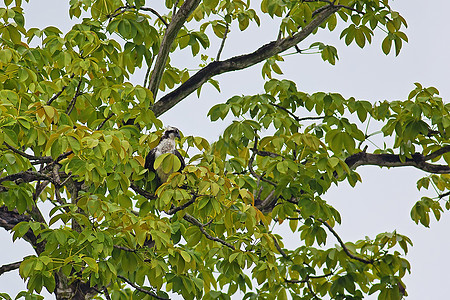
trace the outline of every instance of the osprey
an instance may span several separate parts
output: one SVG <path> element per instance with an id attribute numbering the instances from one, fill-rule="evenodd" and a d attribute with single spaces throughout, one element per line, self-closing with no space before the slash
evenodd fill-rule
<path id="1" fill-rule="evenodd" d="M 178 129 L 174 127 L 168 126 L 164 132 L 158 145 L 150 151 L 145 160 L 145 167 L 150 171 L 155 172 L 157 178 L 159 182 L 158 186 L 159 185 L 167 181 L 168 178 L 173 171 L 178 172 L 182 170 L 185 166 L 184 158 L 181 155 L 178 150 L 175 149 L 175 138 L 181 138 L 180 134 Z M 155 170 L 154 165 L 156 158 L 165 153 L 171 153 L 175 155 L 181 162 L 181 166 L 179 170 L 172 170 L 171 172 L 167 173 L 164 172 L 161 166 Z"/>

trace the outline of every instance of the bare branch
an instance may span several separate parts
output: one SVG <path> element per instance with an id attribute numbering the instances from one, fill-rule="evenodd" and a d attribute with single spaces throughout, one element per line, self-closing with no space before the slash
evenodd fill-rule
<path id="1" fill-rule="evenodd" d="M 286 108 L 280 105 L 273 103 L 270 102 L 270 104 L 286 112 L 287 113 L 298 122 L 309 120 L 318 120 L 326 118 L 324 116 L 308 117 L 299 117 L 297 116 Z M 295 46 L 295 47 L 299 48 L 296 46 Z"/>
<path id="2" fill-rule="evenodd" d="M 433 152 L 428 155 L 427 155 L 422 159 L 426 161 L 431 160 L 440 156 L 446 153 L 450 152 L 450 145 L 447 145 Z"/>
<path id="3" fill-rule="evenodd" d="M 249 170 L 252 175 L 259 180 L 264 181 L 274 186 L 275 188 L 277 185 L 277 184 L 268 179 L 264 178 L 262 175 L 258 175 L 254 170 L 253 168 L 253 164 L 256 154 L 261 153 L 257 148 L 258 142 L 258 137 L 259 136 L 255 135 L 255 139 L 253 147 L 253 148 L 250 149 L 254 152 L 253 153 L 249 160 L 248 165 Z M 271 156 L 269 155 L 261 155 L 264 156 Z M 277 155 L 274 153 L 273 153 L 273 154 Z"/>
<path id="4" fill-rule="evenodd" d="M 138 252 L 134 249 L 133 249 L 117 245 L 113 245 L 114 248 L 125 251 L 130 252 L 134 252 L 132 253 Z"/>
<path id="5" fill-rule="evenodd" d="M 277 240 L 273 235 L 272 238 L 274 242 L 274 244 L 279 253 L 284 257 L 282 258 L 289 259 L 289 257 L 283 250 L 280 246 Z"/>
<path id="6" fill-rule="evenodd" d="M 61 90 L 61 91 L 57 93 L 51 98 L 47 101 L 46 105 L 49 105 L 61 95 L 67 87 L 67 85 L 65 85 Z M 75 75 L 76 74 L 72 74 L 70 77 L 71 80 Z"/>
<path id="7" fill-rule="evenodd" d="M 147 69 L 144 80 L 143 86 L 146 87 L 147 85 L 147 83 L 151 69 L 151 65 L 147 67 Z"/>
<path id="8" fill-rule="evenodd" d="M 337 1 L 321 0 L 303 0 L 303 2 L 322 2 L 327 3 L 331 6 L 337 7 L 339 8 L 343 8 L 356 12 L 360 14 L 364 14 L 364 12 L 356 9 L 352 7 L 345 5 L 339 5 L 341 4 L 335 5 L 335 2 Z"/>
<path id="9" fill-rule="evenodd" d="M 141 7 L 137 8 L 136 6 L 125 5 L 125 6 L 118 7 L 118 8 L 114 10 L 115 11 L 110 14 L 106 16 L 110 19 L 116 17 L 121 14 L 131 9 L 136 9 L 144 11 L 148 11 L 152 13 L 156 16 L 157 16 L 160 21 L 167 27 L 168 25 L 166 21 L 164 19 L 157 11 L 152 8 L 148 7 Z"/>
<path id="10" fill-rule="evenodd" d="M 35 171 L 23 171 L 21 172 L 5 176 L 0 178 L 0 183 L 2 182 L 9 181 L 13 181 L 17 184 L 24 183 L 26 183 L 39 180 L 48 180 L 52 182 L 53 180 L 52 178 L 48 176 Z"/>
<path id="11" fill-rule="evenodd" d="M 46 163 L 53 161 L 53 160 L 50 156 L 46 156 L 42 157 L 31 155 L 17 149 L 4 142 L 3 144 L 10 150 L 17 154 L 18 154 L 29 160 L 33 160 L 38 162 L 41 163 L 43 162 Z"/>
<path id="12" fill-rule="evenodd" d="M 82 93 L 80 92 L 81 88 L 82 78 L 80 78 L 80 80 L 77 86 L 74 97 L 73 97 L 68 106 L 65 112 L 66 114 L 70 115 L 70 114 L 74 107 L 76 102 L 76 100 Z"/>
<path id="13" fill-rule="evenodd" d="M 190 200 L 182 205 L 177 207 L 171 208 L 167 213 L 167 214 L 172 215 L 179 211 L 180 211 L 186 208 L 195 202 L 195 201 L 198 196 L 199 195 L 193 194 L 191 200 Z"/>
<path id="14" fill-rule="evenodd" d="M 443 193 L 438 195 L 438 198 L 441 199 L 445 197 L 450 195 L 450 190 L 449 192 Z"/>
<path id="15" fill-rule="evenodd" d="M 130 187 L 138 194 L 150 200 L 155 200 L 157 197 L 155 195 L 148 192 L 135 185 L 134 183 L 131 183 Z"/>
<path id="16" fill-rule="evenodd" d="M 27 222 L 31 220 L 30 216 L 26 215 L 20 214 L 15 210 L 10 211 L 7 207 L 3 205 L 4 206 L 0 206 L 0 227 L 1 227 L 8 231 L 12 230 L 14 226 L 21 222 Z M 33 246 L 35 250 L 38 254 L 43 252 L 45 248 L 44 242 L 38 242 L 37 238 L 32 231 L 33 230 L 29 230 L 22 238 L 28 242 Z"/>
<path id="17" fill-rule="evenodd" d="M 159 49 L 159 50 L 151 76 L 149 83 L 149 88 L 155 98 L 156 98 L 157 93 L 159 86 L 166 64 L 171 47 L 179 31 L 182 27 L 187 19 L 199 4 L 201 0 L 186 0 L 182 5 L 178 11 L 173 17 L 170 23 L 167 28 Z"/>
<path id="18" fill-rule="evenodd" d="M 102 121 L 96 129 L 97 131 L 101 129 L 108 120 L 114 116 L 114 113 L 110 113 L 107 118 L 104 118 L 106 119 Z"/>
<path id="19" fill-rule="evenodd" d="M 419 153 L 412 154 L 412 158 L 407 158 L 403 161 L 401 160 L 399 155 L 393 154 L 374 154 L 363 152 L 356 153 L 348 157 L 345 161 L 350 169 L 355 169 L 360 166 L 365 165 L 374 165 L 382 167 L 398 167 L 411 166 L 422 170 L 429 173 L 442 174 L 450 174 L 450 167 L 447 165 L 438 165 L 427 163 L 426 160 L 432 159 L 450 151 L 450 146 L 446 146 L 426 156 Z"/>
<path id="20" fill-rule="evenodd" d="M 146 11 L 148 11 L 152 13 L 156 16 L 157 16 L 160 21 L 167 27 L 170 25 L 165 21 L 165 20 L 157 11 L 152 8 L 148 7 L 140 7 L 139 10 Z M 133 8 L 136 8 L 134 5 Z"/>
<path id="21" fill-rule="evenodd" d="M 0 275 L 4 274 L 3 273 L 18 269 L 20 267 L 21 261 L 17 262 L 3 265 L 0 267 Z"/>
<path id="22" fill-rule="evenodd" d="M 154 104 L 153 111 L 157 117 L 163 114 L 185 98 L 206 82 L 211 78 L 217 75 L 247 68 L 265 60 L 290 48 L 296 45 L 305 39 L 329 17 L 340 9 L 335 6 L 328 6 L 322 11 L 316 17 L 299 32 L 292 36 L 271 42 L 263 46 L 251 53 L 230 58 L 224 61 L 216 61 L 212 62 L 192 76 L 185 82 L 172 92 L 164 96 Z M 159 80 L 152 83 L 152 92 L 159 84 Z M 156 79 L 162 75 L 151 74 Z M 154 72 L 163 67 L 161 65 L 156 67 Z"/>
<path id="23" fill-rule="evenodd" d="M 126 277 L 119 275 L 116 276 L 121 279 L 131 286 L 137 290 L 153 297 L 157 299 L 164 300 L 170 299 L 168 298 L 159 297 L 158 295 L 153 292 L 143 288 L 135 284 L 126 278 Z"/>
<path id="24" fill-rule="evenodd" d="M 338 241 L 340 245 L 343 249 L 347 256 L 351 258 L 352 259 L 357 260 L 366 264 L 373 264 L 374 261 L 372 260 L 373 259 L 369 260 L 356 256 L 351 253 L 335 230 L 326 222 L 320 218 L 315 219 L 317 220 L 327 227 L 329 231 L 333 234 Z"/>
<path id="25" fill-rule="evenodd" d="M 71 150 L 69 151 L 64 153 L 58 156 L 56 160 L 55 161 L 56 163 L 66 158 L 72 154 L 73 154 L 73 151 Z"/>
<path id="26" fill-rule="evenodd" d="M 210 240 L 218 242 L 234 250 L 235 250 L 235 247 L 232 245 L 223 240 L 216 237 L 214 237 L 207 233 L 205 229 L 203 228 L 207 225 L 201 223 L 195 218 L 192 216 L 188 214 L 186 214 L 183 218 L 190 223 L 198 227 L 203 234 L 204 234 L 206 238 L 210 239 Z"/>
<path id="27" fill-rule="evenodd" d="M 286 279 L 284 280 L 288 283 L 305 283 L 311 279 L 315 279 L 324 278 L 334 275 L 334 273 L 332 272 L 329 273 L 321 275 L 307 275 L 305 279 L 297 280 L 293 280 Z"/>
<path id="28" fill-rule="evenodd" d="M 105 287 L 102 288 L 103 294 L 104 294 L 106 299 L 109 300 L 111 300 L 111 298 L 109 294 L 108 289 Z"/>
<path id="29" fill-rule="evenodd" d="M 310 282 L 309 280 L 307 281 L 306 282 L 308 289 L 312 295 L 313 295 L 314 299 L 318 299 L 320 300 L 314 291 L 313 290 Z"/>
<path id="30" fill-rule="evenodd" d="M 227 21 L 225 31 L 222 39 L 221 44 L 218 51 L 216 58 L 216 61 L 220 61 L 220 57 L 224 47 L 225 43 L 229 30 L 229 24 Z"/>

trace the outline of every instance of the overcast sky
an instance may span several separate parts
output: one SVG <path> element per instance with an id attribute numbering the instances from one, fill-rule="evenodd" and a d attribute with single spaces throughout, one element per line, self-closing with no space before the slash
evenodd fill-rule
<path id="1" fill-rule="evenodd" d="M 277 78 L 287 78 L 296 82 L 299 89 L 311 93 L 316 91 L 337 92 L 347 97 L 353 96 L 358 99 L 371 101 L 388 100 L 405 100 L 414 86 L 414 82 L 437 87 L 445 102 L 450 102 L 450 36 L 447 31 L 447 16 L 450 6 L 449 1 L 428 1 L 411 0 L 393 2 L 392 7 L 400 12 L 407 20 L 409 43 L 405 44 L 399 56 L 383 54 L 380 46 L 383 34 L 376 34 L 371 45 L 361 49 L 355 45 L 347 46 L 338 39 L 340 32 L 325 33 L 310 37 L 301 44 L 299 48 L 306 48 L 316 40 L 335 45 L 338 50 L 340 60 L 333 66 L 323 62 L 319 55 L 294 55 L 285 57 L 285 62 L 279 64 L 285 74 Z M 360 167 L 358 171 L 364 180 L 353 189 L 344 183 L 331 189 L 325 197 L 342 215 L 343 225 L 336 228 L 344 241 L 355 241 L 366 236 L 374 238 L 377 233 L 395 230 L 410 237 L 415 242 L 407 257 L 412 265 L 412 274 L 405 278 L 409 300 L 434 299 L 447 299 L 449 294 L 447 271 L 450 267 L 450 262 L 447 258 L 450 248 L 449 234 L 450 218 L 448 213 L 444 213 L 440 222 L 433 222 L 428 229 L 414 223 L 409 214 L 414 203 L 427 193 L 416 190 L 416 180 L 424 175 L 421 171 L 409 168 L 387 170 L 376 167 Z M 186 135 L 203 136 L 213 141 L 225 128 L 226 123 L 220 122 L 210 125 L 205 114 L 213 104 L 226 101 L 232 95 L 251 94 L 262 92 L 264 82 L 261 77 L 261 69 L 259 65 L 249 69 L 216 77 L 221 83 L 222 94 L 217 93 L 213 88 L 205 86 L 199 99 L 193 94 L 162 117 L 165 124 L 176 126 Z M 31 0 L 30 4 L 26 5 L 26 26 L 42 28 L 51 25 L 60 27 L 66 32 L 69 28 L 67 1 Z M 238 29 L 233 28 L 222 55 L 222 59 L 238 54 L 250 52 L 276 37 L 277 29 L 266 25 L 262 30 L 253 25 L 251 29 L 243 38 Z M 2 249 L 7 248 L 0 257 L 0 265 L 17 261 L 33 253 L 26 243 L 19 241 L 12 243 L 10 235 L 3 230 L 0 234 Z M 7 272 L 0 277 L 0 292 L 8 292 L 13 296 L 25 286 L 16 272 Z M 300 245 L 294 237 L 285 242 L 285 246 L 291 249 Z M 142 84 L 143 74 L 139 73 L 133 77 L 133 83 Z M 212 57 L 218 48 L 218 43 L 212 40 L 210 51 Z M 182 64 L 184 57 L 179 57 L 173 60 Z M 269 24 L 270 19 L 263 19 L 263 24 Z M 330 234 L 330 243 L 335 242 Z"/>

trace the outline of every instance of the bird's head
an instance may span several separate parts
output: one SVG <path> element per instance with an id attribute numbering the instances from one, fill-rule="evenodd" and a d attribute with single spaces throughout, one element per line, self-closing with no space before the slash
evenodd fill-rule
<path id="1" fill-rule="evenodd" d="M 170 139 L 181 138 L 180 133 L 177 127 L 168 126 L 164 132 L 162 138 L 163 139 Z"/>

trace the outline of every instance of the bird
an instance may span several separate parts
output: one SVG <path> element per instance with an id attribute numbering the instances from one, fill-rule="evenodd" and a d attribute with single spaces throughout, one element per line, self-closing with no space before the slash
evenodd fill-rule
<path id="1" fill-rule="evenodd" d="M 175 147 L 175 138 L 181 138 L 178 128 L 170 126 L 168 126 L 165 130 L 158 145 L 149 152 L 145 159 L 145 163 L 144 167 L 150 171 L 155 173 L 158 182 L 157 183 L 158 186 L 162 184 L 167 181 L 168 177 L 174 172 L 180 172 L 184 169 L 185 165 L 184 159 L 180 153 Z M 155 171 L 154 166 L 155 160 L 160 156 L 167 153 L 172 153 L 180 160 L 181 164 L 180 168 L 177 170 L 172 170 L 168 173 L 164 172 L 164 171 L 161 165 Z"/>

